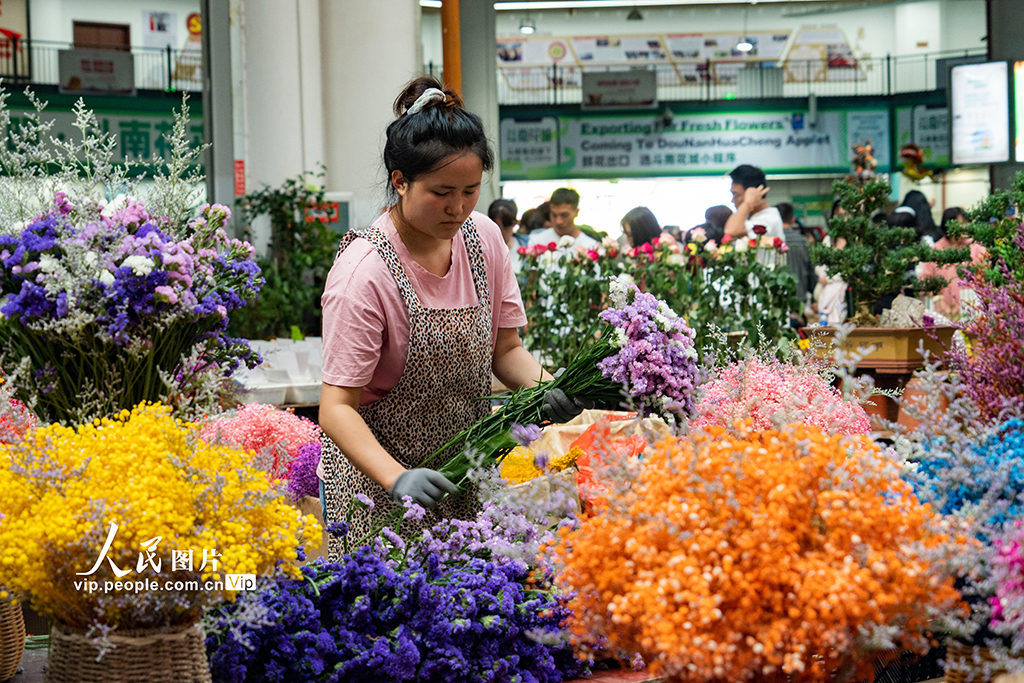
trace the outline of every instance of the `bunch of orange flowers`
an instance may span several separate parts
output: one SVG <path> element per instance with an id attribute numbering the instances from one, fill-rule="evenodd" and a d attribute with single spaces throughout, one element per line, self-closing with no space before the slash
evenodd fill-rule
<path id="1" fill-rule="evenodd" d="M 622 651 L 640 653 L 658 676 L 698 681 L 784 680 L 793 682 L 827 680 L 841 673 L 871 680 L 875 652 L 893 648 L 923 652 L 929 647 L 927 627 L 936 610 L 952 610 L 960 601 L 953 585 L 930 567 L 936 553 L 949 552 L 963 542 L 931 508 L 918 502 L 908 484 L 899 479 L 897 465 L 866 436 L 828 436 L 815 426 L 797 425 L 782 430 L 730 431 L 718 426 L 660 443 L 629 486 L 620 486 L 604 500 L 601 511 L 574 530 L 564 529 L 553 554 L 562 567 L 561 586 L 575 592 L 573 629 L 583 642 L 600 635 Z"/>

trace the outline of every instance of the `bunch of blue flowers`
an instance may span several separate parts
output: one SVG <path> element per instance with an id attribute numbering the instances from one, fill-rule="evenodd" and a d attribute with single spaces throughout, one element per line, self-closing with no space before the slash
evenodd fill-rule
<path id="1" fill-rule="evenodd" d="M 303 568 L 304 580 L 281 580 L 208 616 L 207 644 L 214 680 L 229 683 L 248 681 L 316 682 L 381 681 L 453 682 L 470 680 L 552 683 L 579 675 L 584 669 L 561 632 L 561 623 L 569 614 L 554 594 L 525 587 L 528 569 L 517 563 L 498 564 L 478 558 L 460 566 L 445 566 L 435 552 L 396 568 L 367 545 L 335 564 L 319 560 Z"/>

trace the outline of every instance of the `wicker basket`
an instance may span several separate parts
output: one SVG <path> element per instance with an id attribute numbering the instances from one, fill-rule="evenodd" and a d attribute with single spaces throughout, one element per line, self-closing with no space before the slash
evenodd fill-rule
<path id="1" fill-rule="evenodd" d="M 203 637 L 196 623 L 173 628 L 167 632 L 154 630 L 114 632 L 108 639 L 114 646 L 97 661 L 100 653 L 94 641 L 85 637 L 84 631 L 55 624 L 51 632 L 47 675 L 45 679 L 47 683 L 135 683 L 139 681 L 150 683 L 211 683 L 211 675 Z"/>
<path id="2" fill-rule="evenodd" d="M 5 681 L 15 675 L 21 661 L 26 641 L 26 632 L 21 604 L 13 604 L 7 600 L 0 600 L 0 681 Z"/>
<path id="3" fill-rule="evenodd" d="M 994 667 L 995 661 L 988 648 L 977 648 L 977 653 L 981 663 L 975 663 L 975 647 L 951 642 L 947 644 L 946 665 L 944 679 L 946 683 L 980 683 L 995 677 L 1000 671 L 993 668 L 989 679 L 985 677 L 983 670 L 985 663 Z M 962 667 L 951 667 L 950 662 L 959 662 L 962 658 L 971 667 L 966 669 Z"/>

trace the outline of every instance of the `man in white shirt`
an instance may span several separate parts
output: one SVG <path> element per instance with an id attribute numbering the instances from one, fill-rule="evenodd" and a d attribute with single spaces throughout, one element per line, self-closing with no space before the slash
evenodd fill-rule
<path id="1" fill-rule="evenodd" d="M 769 205 L 765 198 L 770 188 L 766 186 L 766 175 L 761 169 L 748 165 L 740 165 L 729 174 L 732 180 L 732 200 L 737 210 L 728 219 L 725 226 L 725 233 L 737 238 L 744 236 L 751 239 L 759 239 L 763 235 L 785 239 L 782 219 L 778 209 Z M 764 230 L 754 228 L 762 225 Z"/>
<path id="2" fill-rule="evenodd" d="M 599 243 L 584 232 L 574 223 L 579 211 L 579 194 L 571 188 L 559 188 L 552 194 L 550 202 L 550 216 L 552 227 L 530 233 L 529 245 L 554 243 L 560 244 L 562 237 L 572 237 L 575 241 L 573 246 L 594 249 Z"/>

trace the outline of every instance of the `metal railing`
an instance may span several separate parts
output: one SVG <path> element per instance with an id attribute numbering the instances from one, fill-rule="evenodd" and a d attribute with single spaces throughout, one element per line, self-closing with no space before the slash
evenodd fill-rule
<path id="1" fill-rule="evenodd" d="M 202 91 L 202 51 L 167 48 L 132 47 L 130 51 L 134 65 L 134 83 L 136 88 L 170 91 Z M 0 75 L 6 83 L 60 85 L 58 58 L 60 51 L 75 49 L 70 43 L 52 41 L 2 38 L 0 42 Z"/>
<path id="2" fill-rule="evenodd" d="M 632 67 L 621 65 L 597 66 L 498 67 L 498 98 L 501 105 L 534 105 L 577 104 L 582 102 L 582 72 L 628 71 L 635 69 L 654 70 L 659 101 L 715 101 L 735 99 L 804 98 L 812 94 L 819 96 L 863 96 L 930 91 L 944 88 L 947 63 L 963 60 L 984 60 L 984 50 L 963 51 L 865 59 L 821 60 L 786 60 L 782 62 L 731 60 L 709 60 L 705 62 L 676 62 Z"/>

